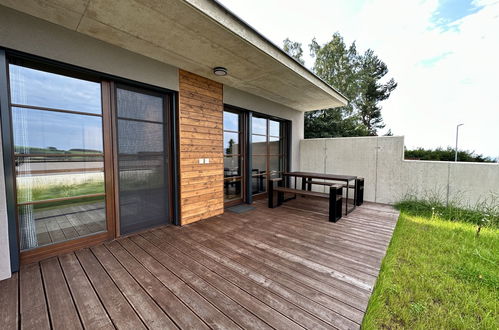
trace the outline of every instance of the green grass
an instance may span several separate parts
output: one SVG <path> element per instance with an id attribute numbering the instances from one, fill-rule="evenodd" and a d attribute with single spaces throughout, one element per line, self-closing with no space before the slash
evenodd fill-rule
<path id="1" fill-rule="evenodd" d="M 478 225 L 457 219 L 448 220 L 423 212 L 424 216 L 418 216 L 413 204 L 400 204 L 401 214 L 386 256 L 383 261 L 380 274 L 363 322 L 363 329 L 394 329 L 398 328 L 413 329 L 499 329 L 498 303 L 499 299 L 499 228 L 490 225 L 481 229 L 479 237 L 476 236 Z"/>
<path id="2" fill-rule="evenodd" d="M 28 199 L 31 201 L 35 201 L 59 198 L 93 194 L 104 193 L 104 183 L 100 181 L 85 182 L 87 183 L 77 184 L 57 185 L 33 188 L 31 192 L 31 198 L 28 198 L 30 195 L 21 189 L 27 189 L 25 188 L 20 188 L 18 194 L 18 202 L 24 202 Z M 69 207 L 86 204 L 93 201 L 104 200 L 104 197 L 88 197 L 77 199 L 39 204 L 33 206 L 35 210 L 45 210 L 64 207 Z M 19 212 L 24 212 L 22 207 Z"/>
<path id="3" fill-rule="evenodd" d="M 31 200 L 42 200 L 76 196 L 82 195 L 102 193 L 104 192 L 104 183 L 101 181 L 93 181 L 80 184 L 71 184 L 63 185 L 63 184 L 44 187 L 39 187 L 31 189 Z M 25 202 L 25 198 L 30 195 L 20 189 L 18 193 L 18 202 Z"/>

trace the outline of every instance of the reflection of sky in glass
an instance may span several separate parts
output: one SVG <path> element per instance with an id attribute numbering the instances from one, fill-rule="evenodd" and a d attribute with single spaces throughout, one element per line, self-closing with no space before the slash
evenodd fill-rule
<path id="1" fill-rule="evenodd" d="M 101 114 L 101 92 L 99 83 L 87 81 L 69 77 L 10 64 L 9 67 L 10 75 L 11 97 L 11 103 L 77 111 Z"/>
<path id="2" fill-rule="evenodd" d="M 280 123 L 276 121 L 271 120 L 269 121 L 270 125 L 270 135 L 273 136 L 279 136 L 280 130 Z"/>
<path id="3" fill-rule="evenodd" d="M 252 133 L 257 134 L 262 134 L 266 135 L 267 133 L 267 120 L 263 118 L 253 117 L 252 120 Z"/>
<path id="4" fill-rule="evenodd" d="M 56 112 L 21 108 L 12 108 L 14 139 L 14 145 L 19 146 L 41 148 L 54 147 L 60 150 L 81 149 L 103 151 L 102 132 L 102 128 L 101 117 L 90 116 Z"/>
<path id="5" fill-rule="evenodd" d="M 228 112 L 224 112 L 224 118 L 223 120 L 224 130 L 228 130 L 237 131 L 239 130 L 239 115 L 234 113 Z"/>

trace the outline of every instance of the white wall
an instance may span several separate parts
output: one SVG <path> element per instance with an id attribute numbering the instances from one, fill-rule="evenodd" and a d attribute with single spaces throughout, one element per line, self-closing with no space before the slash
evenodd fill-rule
<path id="1" fill-rule="evenodd" d="M 55 60 L 89 69 L 148 84 L 173 90 L 178 90 L 178 72 L 177 68 L 81 34 L 62 27 L 8 8 L 0 6 L 0 46 Z"/>
<path id="2" fill-rule="evenodd" d="M 442 200 L 452 200 L 460 202 L 463 206 L 472 205 L 493 193 L 499 196 L 499 164 L 454 162 L 422 161 L 407 161 L 403 159 L 404 147 L 404 137 L 357 137 L 353 138 L 309 139 L 301 141 L 300 170 L 328 173 L 357 175 L 365 178 L 365 200 L 375 202 L 392 204 L 400 200 L 408 193 L 424 198 L 426 194 L 438 194 Z"/>
<path id="3" fill-rule="evenodd" d="M 7 210 L 6 197 L 5 184 L 5 180 L 3 168 L 3 155 L 1 133 L 1 128 L 0 131 L 0 280 L 8 278 L 11 276 L 10 260 L 9 239 L 8 233 Z"/>
<path id="4" fill-rule="evenodd" d="M 300 142 L 304 137 L 304 113 L 255 95 L 230 87 L 224 85 L 223 94 L 223 99 L 224 103 L 230 105 L 278 117 L 292 121 L 292 139 L 291 143 L 292 151 L 291 164 L 291 169 L 294 170 L 298 169 L 300 165 Z"/>

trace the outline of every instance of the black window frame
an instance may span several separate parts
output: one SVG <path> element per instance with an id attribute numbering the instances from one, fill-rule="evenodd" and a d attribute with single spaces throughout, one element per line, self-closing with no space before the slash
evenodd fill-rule
<path id="1" fill-rule="evenodd" d="M 244 172 L 245 190 L 243 194 L 243 203 L 252 204 L 254 197 L 259 198 L 263 198 L 267 195 L 267 191 L 254 195 L 252 192 L 252 186 L 251 182 L 253 165 L 252 167 L 252 120 L 253 116 L 270 120 L 281 122 L 281 134 L 283 134 L 285 158 L 285 163 L 283 167 L 283 172 L 289 172 L 292 158 L 292 121 L 287 119 L 240 107 L 224 103 L 224 110 L 240 113 L 242 117 L 243 129 L 244 150 L 242 154 L 244 154 Z"/>

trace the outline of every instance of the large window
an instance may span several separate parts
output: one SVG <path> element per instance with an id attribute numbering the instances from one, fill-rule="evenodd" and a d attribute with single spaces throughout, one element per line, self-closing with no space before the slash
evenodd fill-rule
<path id="1" fill-rule="evenodd" d="M 100 83 L 45 71 L 32 66 L 14 62 L 9 65 L 10 93 L 16 179 L 18 221 L 20 245 L 21 251 L 61 242 L 106 231 L 106 218 L 102 100 Z"/>
<path id="2" fill-rule="evenodd" d="M 251 180 L 252 194 L 259 194 L 267 192 L 268 179 L 281 177 L 285 169 L 286 159 L 285 123 L 283 122 L 261 117 L 252 116 L 252 167 Z"/>
<path id="3" fill-rule="evenodd" d="M 242 200 L 242 165 L 242 156 L 243 148 L 242 139 L 241 114 L 234 112 L 224 111 L 224 126 L 223 139 L 224 143 L 223 147 L 224 153 L 224 198 L 226 202 L 229 201 Z"/>

